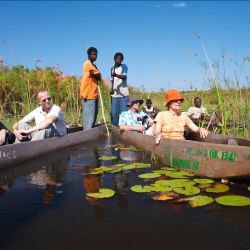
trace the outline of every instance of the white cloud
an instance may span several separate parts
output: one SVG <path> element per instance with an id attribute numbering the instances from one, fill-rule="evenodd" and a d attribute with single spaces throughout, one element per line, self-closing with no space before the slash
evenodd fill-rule
<path id="1" fill-rule="evenodd" d="M 174 8 L 183 8 L 187 7 L 187 6 L 186 2 L 177 2 L 172 5 Z"/>

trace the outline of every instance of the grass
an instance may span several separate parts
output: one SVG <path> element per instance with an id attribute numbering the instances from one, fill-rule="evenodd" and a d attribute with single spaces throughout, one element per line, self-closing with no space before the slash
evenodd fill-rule
<path id="1" fill-rule="evenodd" d="M 18 120 L 37 106 L 36 96 L 39 90 L 48 89 L 52 95 L 54 103 L 60 106 L 65 113 L 67 123 L 73 125 L 82 125 L 82 110 L 79 95 L 79 80 L 72 76 L 65 76 L 59 71 L 53 68 L 49 67 L 42 69 L 38 67 L 34 69 L 26 69 L 22 65 L 11 67 L 0 65 L 0 120 L 5 123 L 8 128 L 11 128 L 14 122 Z M 213 83 L 208 91 L 186 91 L 181 93 L 185 100 L 183 104 L 183 111 L 187 111 L 188 107 L 193 106 L 193 98 L 197 96 L 201 97 L 203 104 L 211 114 L 220 106 L 225 120 L 231 119 L 238 123 L 244 123 L 249 124 L 250 120 L 250 93 L 249 89 L 240 88 L 240 76 L 234 81 L 235 87 L 229 86 L 222 88 L 219 84 L 215 87 Z M 135 88 L 130 88 L 130 93 L 139 97 L 146 101 L 149 95 L 154 105 L 161 110 L 165 110 L 164 89 L 159 92 L 154 92 L 148 93 L 144 91 L 140 91 Z M 107 122 L 110 122 L 110 112 L 111 98 L 109 93 L 109 89 L 106 83 L 100 82 L 100 88 L 102 93 L 105 116 Z M 240 128 L 236 126 L 230 129 L 226 128 L 223 132 L 227 134 L 249 137 L 250 132 L 249 127 Z M 99 123 L 103 121 L 101 109 L 101 105 L 99 105 L 98 119 Z M 221 103 L 219 106 L 218 97 L 219 92 Z M 212 79 L 207 80 L 211 83 Z M 224 82 L 227 82 L 225 78 Z"/>

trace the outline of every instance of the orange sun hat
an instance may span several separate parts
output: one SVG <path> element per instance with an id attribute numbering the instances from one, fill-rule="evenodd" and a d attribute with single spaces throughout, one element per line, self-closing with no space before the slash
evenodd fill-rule
<path id="1" fill-rule="evenodd" d="M 179 92 L 175 89 L 170 89 L 172 90 L 168 90 L 165 95 L 166 102 L 166 106 L 168 105 L 170 101 L 179 100 L 183 101 L 184 99 Z"/>

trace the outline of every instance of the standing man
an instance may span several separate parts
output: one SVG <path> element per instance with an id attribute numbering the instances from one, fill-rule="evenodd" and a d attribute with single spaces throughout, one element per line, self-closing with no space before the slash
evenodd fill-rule
<path id="1" fill-rule="evenodd" d="M 129 92 L 127 84 L 127 77 L 128 67 L 124 64 L 122 64 L 124 57 L 122 53 L 119 52 L 114 55 L 115 66 L 111 68 L 111 94 L 112 98 L 111 105 L 111 121 L 113 125 L 118 126 L 119 120 L 119 116 L 123 111 L 127 111 L 128 109 L 127 105 L 128 103 L 129 96 Z"/>
<path id="2" fill-rule="evenodd" d="M 38 102 L 40 106 L 38 107 L 13 125 L 13 132 L 16 137 L 16 142 L 21 142 L 27 140 L 27 138 L 32 141 L 35 140 L 39 140 L 55 136 L 64 136 L 66 133 L 66 125 L 63 113 L 59 106 L 52 103 L 51 94 L 47 91 L 39 91 L 37 96 Z M 31 127 L 28 123 L 35 122 L 35 126 Z"/>
<path id="3" fill-rule="evenodd" d="M 83 129 L 86 130 L 94 127 L 96 120 L 98 112 L 98 92 L 97 83 L 101 80 L 101 76 L 100 72 L 94 63 L 95 62 L 97 58 L 98 51 L 95 47 L 90 47 L 87 51 L 88 56 L 88 60 L 84 63 L 83 67 L 83 71 L 80 86 L 80 96 L 83 108 Z"/>

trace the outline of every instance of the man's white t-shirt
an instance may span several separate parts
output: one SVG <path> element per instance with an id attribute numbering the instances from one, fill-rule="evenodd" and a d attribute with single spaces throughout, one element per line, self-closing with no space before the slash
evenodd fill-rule
<path id="1" fill-rule="evenodd" d="M 22 119 L 22 122 L 31 122 L 35 121 L 35 124 L 38 125 L 48 117 L 52 116 L 56 116 L 57 117 L 57 121 L 56 122 L 52 124 L 61 136 L 65 135 L 67 132 L 66 127 L 66 123 L 65 121 L 63 112 L 60 107 L 54 104 L 52 104 L 52 106 L 49 112 L 47 113 L 42 110 L 42 107 L 38 107 L 27 115 Z"/>
<path id="2" fill-rule="evenodd" d="M 113 88 L 114 94 L 112 94 L 112 97 L 119 97 L 128 96 L 129 94 L 129 92 L 127 84 L 127 80 L 124 80 L 117 77 L 113 77 Z M 116 68 L 112 67 L 111 70 L 111 76 L 113 72 L 114 72 L 119 75 L 123 75 L 127 76 L 128 68 L 125 64 L 120 64 L 122 65 Z"/>
<path id="3" fill-rule="evenodd" d="M 208 115 L 206 108 L 205 108 L 201 106 L 200 108 L 196 107 L 190 107 L 186 113 L 187 116 L 190 116 L 191 115 L 193 119 L 197 119 L 200 118 L 201 114 L 206 114 Z"/>

